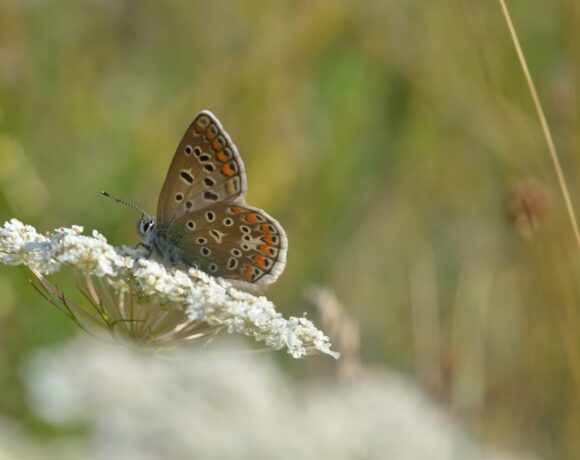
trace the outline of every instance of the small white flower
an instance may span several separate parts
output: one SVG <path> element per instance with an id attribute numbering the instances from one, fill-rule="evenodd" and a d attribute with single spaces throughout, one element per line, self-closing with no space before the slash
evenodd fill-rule
<path id="1" fill-rule="evenodd" d="M 82 235 L 83 227 L 61 228 L 42 236 L 32 227 L 13 219 L 0 228 L 0 263 L 8 265 L 26 265 L 38 280 L 37 291 L 63 311 L 88 332 L 101 336 L 105 335 L 143 347 L 155 349 L 188 343 L 213 336 L 222 330 L 251 337 L 277 350 L 284 348 L 295 358 L 319 352 L 338 358 L 338 353 L 331 351 L 328 338 L 306 318 L 283 318 L 266 298 L 238 290 L 225 280 L 214 278 L 199 270 L 191 269 L 187 272 L 173 268 L 169 269 L 155 261 L 140 258 L 140 252 L 128 247 L 117 248 L 108 244 L 106 238 L 94 230 L 91 236 Z M 81 305 L 72 301 L 44 277 L 59 271 L 64 267 L 70 267 L 85 283 L 84 295 L 88 303 Z"/>

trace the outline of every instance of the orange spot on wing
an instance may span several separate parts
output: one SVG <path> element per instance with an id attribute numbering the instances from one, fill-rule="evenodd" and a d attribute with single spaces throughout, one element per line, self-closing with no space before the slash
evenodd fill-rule
<path id="1" fill-rule="evenodd" d="M 232 212 L 234 214 L 238 214 L 242 212 L 243 212 L 243 208 L 235 206 L 231 206 L 233 207 L 230 207 L 230 212 Z"/>
<path id="2" fill-rule="evenodd" d="M 263 241 L 269 245 L 273 245 L 274 244 L 274 240 L 272 236 L 268 234 L 263 237 L 262 236 L 262 241 Z"/>
<path id="3" fill-rule="evenodd" d="M 264 269 L 266 265 L 266 262 L 263 256 L 256 255 L 252 257 L 252 258 L 260 268 Z"/>
<path id="4" fill-rule="evenodd" d="M 264 224 L 260 227 L 262 232 L 268 234 L 272 233 L 270 228 L 269 224 Z"/>
<path id="5" fill-rule="evenodd" d="M 213 140 L 214 139 L 216 135 L 214 134 L 208 129 L 205 134 L 206 139 L 209 141 Z"/>
<path id="6" fill-rule="evenodd" d="M 235 173 L 235 171 L 230 167 L 231 166 L 227 164 L 223 166 L 222 166 L 221 170 L 223 174 L 229 177 L 232 177 Z"/>
<path id="7" fill-rule="evenodd" d="M 228 159 L 228 157 L 223 150 L 221 150 L 216 154 L 216 158 L 222 163 L 225 163 Z"/>
<path id="8" fill-rule="evenodd" d="M 264 254 L 270 256 L 272 255 L 271 249 L 268 245 L 264 244 L 262 244 L 258 246 L 259 250 Z"/>
<path id="9" fill-rule="evenodd" d="M 245 216 L 245 218 L 246 222 L 251 223 L 257 223 L 258 221 L 258 217 L 257 215 L 253 213 L 250 213 Z"/>
<path id="10" fill-rule="evenodd" d="M 244 279 L 250 282 L 253 276 L 254 270 L 250 265 L 246 265 L 244 270 L 243 275 Z"/>
<path id="11" fill-rule="evenodd" d="M 212 141 L 212 146 L 215 151 L 219 150 L 224 147 L 223 146 L 221 142 L 217 139 L 213 142 Z"/>
<path id="12" fill-rule="evenodd" d="M 204 128 L 198 123 L 194 126 L 194 128 L 195 132 L 199 134 L 200 133 L 202 132 Z"/>

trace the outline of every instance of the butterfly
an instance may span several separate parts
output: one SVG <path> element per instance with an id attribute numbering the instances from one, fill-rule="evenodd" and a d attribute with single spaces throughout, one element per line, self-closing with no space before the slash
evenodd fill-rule
<path id="1" fill-rule="evenodd" d="M 195 117 L 178 146 L 170 166 L 158 200 L 156 219 L 143 215 L 138 223 L 138 230 L 149 253 L 169 266 L 182 266 L 200 269 L 212 275 L 260 286 L 269 285 L 277 279 L 285 267 L 288 244 L 285 232 L 281 225 L 263 210 L 249 206 L 244 199 L 247 189 L 247 179 L 241 157 L 236 147 L 218 120 L 211 112 L 204 110 Z"/>

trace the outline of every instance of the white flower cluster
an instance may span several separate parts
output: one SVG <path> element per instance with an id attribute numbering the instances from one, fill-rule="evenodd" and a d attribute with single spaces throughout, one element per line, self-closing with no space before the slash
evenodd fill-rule
<path id="1" fill-rule="evenodd" d="M 145 317 L 151 322 L 151 311 L 158 315 L 151 324 L 162 324 L 172 318 L 176 321 L 188 320 L 188 327 L 194 322 L 202 322 L 214 328 L 224 328 L 231 333 L 235 332 L 251 337 L 277 350 L 285 347 L 292 356 L 296 358 L 319 352 L 338 358 L 338 353 L 331 351 L 328 338 L 306 318 L 284 318 L 266 298 L 238 290 L 225 280 L 212 277 L 198 270 L 191 269 L 187 272 L 175 269 L 168 269 L 158 262 L 139 257 L 139 252 L 129 247 L 116 248 L 108 244 L 105 238 L 96 231 L 90 236 L 82 235 L 83 227 L 61 228 L 47 235 L 40 234 L 32 227 L 13 219 L 0 228 L 0 263 L 11 265 L 23 264 L 32 270 L 51 294 L 55 291 L 42 277 L 54 273 L 65 267 L 71 267 L 87 277 L 94 277 L 106 280 L 108 288 L 116 294 L 115 314 L 102 311 L 105 318 L 117 316 L 117 321 L 128 322 L 137 320 L 130 315 L 124 295 L 130 286 L 132 298 L 149 299 L 149 311 Z M 183 331 L 184 324 L 165 324 L 165 328 L 176 333 Z M 113 298 L 108 292 L 100 296 L 94 294 L 95 304 L 101 304 L 101 298 Z M 186 313 L 184 315 L 170 315 L 171 309 Z M 92 284 L 88 291 L 94 292 Z"/>
<path id="2" fill-rule="evenodd" d="M 127 349 L 111 351 L 111 346 L 82 339 L 35 353 L 22 368 L 31 411 L 56 429 L 80 423 L 86 430 L 43 441 L 42 459 L 165 459 L 330 459 L 513 460 L 524 459 L 484 447 L 468 437 L 454 420 L 409 381 L 379 369 L 362 373 L 359 378 L 348 382 L 327 379 L 298 383 L 283 373 L 268 355 L 241 355 L 234 344 L 221 343 L 216 355 L 198 350 L 180 359 L 161 360 Z"/>

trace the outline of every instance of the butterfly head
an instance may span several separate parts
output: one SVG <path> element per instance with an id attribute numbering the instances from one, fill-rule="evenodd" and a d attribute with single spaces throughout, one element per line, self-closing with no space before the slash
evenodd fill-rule
<path id="1" fill-rule="evenodd" d="M 138 231 L 141 236 L 145 238 L 151 234 L 152 234 L 155 228 L 155 223 L 154 219 L 147 215 L 143 214 L 139 220 L 137 226 Z"/>

